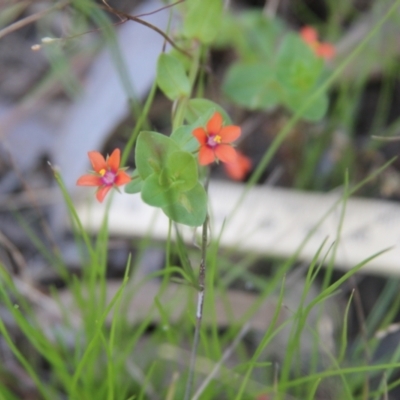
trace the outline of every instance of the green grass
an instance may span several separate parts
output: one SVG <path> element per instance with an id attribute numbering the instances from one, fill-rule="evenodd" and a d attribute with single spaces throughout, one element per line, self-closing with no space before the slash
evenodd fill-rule
<path id="1" fill-rule="evenodd" d="M 300 120 L 303 112 L 325 90 L 333 87 L 335 94 L 319 135 L 306 140 L 297 174 L 293 180 L 293 187 L 310 190 L 332 189 L 343 184 L 342 197 L 322 218 L 289 259 L 264 258 L 263 262 L 271 268 L 262 276 L 252 269 L 259 256 L 255 254 L 242 254 L 233 249 L 221 251 L 219 240 L 224 231 L 230 229 L 230 215 L 220 232 L 213 232 L 207 247 L 204 316 L 200 330 L 192 393 L 196 399 L 255 399 L 264 394 L 275 395 L 274 399 L 320 399 L 325 391 L 332 391 L 335 400 L 384 399 L 388 391 L 400 385 L 394 373 L 400 366 L 400 345 L 393 349 L 389 358 L 372 362 L 370 357 L 378 343 L 373 333 L 392 324 L 399 310 L 398 280 L 389 280 L 364 322 L 366 335 L 359 335 L 350 346 L 348 330 L 350 311 L 354 306 L 355 292 L 344 298 L 340 289 L 371 260 L 380 256 L 386 249 L 369 257 L 339 277 L 333 273 L 337 248 L 341 239 L 341 230 L 349 197 L 371 184 L 394 160 L 385 163 L 364 175 L 355 153 L 357 114 L 370 74 L 373 60 L 366 55 L 369 45 L 398 11 L 400 1 L 396 1 L 390 9 L 375 22 L 370 31 L 348 56 L 342 60 L 296 113 L 289 118 L 261 159 L 246 186 L 241 201 L 258 181 Z M 15 218 L 40 254 L 62 279 L 72 299 L 71 305 L 64 304 L 59 290 L 50 287 L 50 301 L 58 311 L 55 315 L 39 313 L 40 307 L 32 305 L 22 292 L 16 277 L 0 262 L 0 303 L 10 318 L 0 321 L 0 333 L 12 356 L 31 382 L 39 399 L 108 400 L 183 399 L 189 374 L 190 353 L 196 322 L 196 301 L 198 268 L 202 255 L 198 247 L 186 245 L 180 237 L 172 241 L 173 223 L 164 247 L 166 254 L 165 268 L 141 280 L 136 279 L 136 270 L 146 249 L 153 245 L 150 226 L 148 237 L 135 241 L 136 256 L 127 258 L 124 276 L 115 295 L 110 295 L 107 276 L 109 234 L 106 217 L 95 238 L 85 230 L 59 174 L 53 171 L 69 211 L 71 229 L 81 257 L 81 273 L 79 277 L 71 273 L 58 251 L 41 242 L 19 212 L 15 212 Z M 143 106 L 137 101 L 119 50 L 116 45 L 114 28 L 105 14 L 90 1 L 75 2 L 76 30 L 71 35 L 99 26 L 103 40 L 112 45 L 114 61 L 131 102 L 137 122 L 123 155 L 126 160 L 142 127 L 148 124 L 148 114 L 157 92 L 155 84 Z M 70 71 L 70 62 L 85 49 L 67 45 L 47 50 L 51 68 L 45 77 L 21 101 L 25 105 L 38 98 L 56 83 L 61 83 L 67 95 L 74 98 L 79 91 L 79 84 Z M 339 203 L 342 208 L 335 239 L 323 240 L 314 257 L 304 270 L 302 287 L 295 309 L 286 304 L 291 288 L 288 282 L 299 263 L 299 255 L 317 228 Z M 397 134 L 399 118 L 387 125 L 388 112 L 397 71 L 394 59 L 382 60 L 383 79 L 373 122 L 366 135 L 390 136 Z M 313 23 L 332 39 L 340 38 L 337 20 L 357 18 L 357 11 L 346 1 L 329 1 L 329 17 L 324 22 L 304 6 L 298 11 L 306 23 Z M 130 319 L 129 301 L 149 280 L 160 282 L 159 290 L 147 314 L 133 324 Z M 259 296 L 239 320 L 235 318 L 235 311 L 229 301 L 229 292 L 232 284 L 252 284 Z M 345 133 L 347 140 L 343 155 L 325 176 L 316 176 L 315 171 L 325 152 L 329 150 L 334 133 L 340 129 Z M 334 350 L 321 340 L 320 325 L 335 303 L 343 302 L 336 329 Z M 201 75 L 195 91 L 206 94 L 206 48 L 199 49 L 190 69 L 191 85 Z M 265 301 L 274 305 L 271 322 L 263 333 L 247 327 Z M 5 364 L 0 366 L 0 400 L 18 399 Z M 351 84 L 344 77 L 346 69 L 362 57 L 366 57 L 358 76 Z M 174 127 L 181 125 L 186 102 L 176 102 L 171 123 Z M 229 318 L 229 324 L 223 327 L 218 323 L 217 302 Z M 377 152 L 382 144 L 368 137 L 363 148 Z M 281 340 L 287 345 L 278 359 L 271 357 Z M 174 294 L 167 290 L 177 281 L 181 284 Z M 174 311 L 183 302 L 188 303 L 179 316 Z M 374 376 L 381 381 L 375 388 L 371 388 L 371 380 Z M 247 329 L 247 344 L 241 339 Z M 9 13 L 13 15 L 16 6 L 10 6 Z"/>

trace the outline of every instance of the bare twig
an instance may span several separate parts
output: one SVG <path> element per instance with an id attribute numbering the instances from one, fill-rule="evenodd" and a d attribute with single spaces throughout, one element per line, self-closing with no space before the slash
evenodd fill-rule
<path id="1" fill-rule="evenodd" d="M 206 260 L 208 224 L 208 215 L 203 223 L 202 234 L 201 259 L 199 273 L 199 280 L 198 278 L 199 285 L 198 298 L 196 316 L 196 322 L 193 346 L 190 359 L 189 372 L 185 393 L 184 399 L 189 400 L 191 394 L 193 383 L 196 360 L 197 351 L 199 343 L 201 325 L 203 313 L 204 296 L 205 286 Z"/>
<path id="2" fill-rule="evenodd" d="M 0 39 L 9 34 L 17 30 L 38 20 L 49 13 L 56 10 L 64 7 L 69 4 L 70 0 L 64 0 L 54 6 L 42 11 L 35 13 L 15 22 L 12 24 L 0 30 Z"/>
<path id="3" fill-rule="evenodd" d="M 180 0 L 173 3 L 169 4 L 153 11 L 151 12 L 140 14 L 135 16 L 138 18 L 140 18 L 146 16 L 152 15 L 165 9 L 167 9 L 184 2 L 186 0 Z"/>
<path id="4" fill-rule="evenodd" d="M 24 258 L 22 254 L 14 244 L 1 232 L 0 233 L 0 245 L 4 246 L 7 249 L 11 255 L 12 259 L 16 265 L 19 276 L 23 276 L 25 271 L 26 271 L 26 263 Z"/>
<path id="5" fill-rule="evenodd" d="M 159 400 L 160 398 L 155 389 L 148 381 L 147 383 L 146 377 L 141 368 L 136 364 L 129 358 L 126 364 L 128 373 L 140 384 L 144 387 L 144 390 L 147 395 L 151 398 L 155 400 Z"/>
<path id="6" fill-rule="evenodd" d="M 371 365 L 372 358 L 371 351 L 369 347 L 368 334 L 367 330 L 365 314 L 358 286 L 355 281 L 353 285 L 354 289 L 354 298 L 355 312 L 359 323 L 360 329 L 360 333 L 361 339 L 364 344 L 363 351 L 364 349 L 365 365 Z M 365 376 L 365 380 L 363 384 L 363 394 L 367 396 L 366 394 L 369 393 L 370 383 L 370 379 L 367 372 Z M 351 276 L 348 282 L 353 283 L 353 276 Z"/>
<path id="7" fill-rule="evenodd" d="M 231 355 L 237 346 L 243 338 L 248 332 L 250 328 L 250 323 L 245 323 L 239 333 L 236 337 L 232 343 L 225 351 L 222 357 L 214 367 L 210 373 L 200 386 L 194 395 L 191 400 L 198 400 L 200 396 L 204 390 L 208 385 L 216 376 L 220 370 L 223 365 Z"/>
<path id="8" fill-rule="evenodd" d="M 161 359 L 170 360 L 180 365 L 184 368 L 187 368 L 187 359 L 190 352 L 169 344 L 162 344 L 158 349 L 157 354 Z M 231 369 L 221 366 L 221 372 L 222 378 L 220 377 L 220 382 L 224 382 L 229 381 L 233 389 L 238 388 L 244 377 L 242 374 L 235 372 Z M 199 356 L 196 366 L 196 371 L 202 374 L 207 375 L 215 367 L 215 362 L 204 356 Z M 264 383 L 259 382 L 249 378 L 247 381 L 247 388 L 250 393 L 261 392 L 265 392 L 271 388 Z"/>
<path id="9" fill-rule="evenodd" d="M 62 321 L 63 319 L 62 311 L 57 303 L 53 298 L 48 296 L 44 294 L 34 286 L 30 283 L 13 276 L 13 282 L 15 286 L 19 293 L 27 299 L 35 306 L 42 310 L 45 317 L 47 321 L 51 321 L 53 323 L 56 321 Z M 70 313 L 69 318 L 71 322 L 74 327 L 78 327 L 80 323 L 80 318 L 74 313 Z M 39 321 L 44 323 L 44 318 Z"/>
<path id="10" fill-rule="evenodd" d="M 175 399 L 176 388 L 179 377 L 179 373 L 178 372 L 174 372 L 172 378 L 172 380 L 165 398 L 167 400 L 171 400 Z"/>
<path id="11" fill-rule="evenodd" d="M 28 208 L 33 207 L 31 198 L 31 194 L 24 191 L 24 192 L 0 195 L 0 211 L 9 211 L 10 209 L 17 210 L 21 208 Z M 35 198 L 38 206 L 52 205 L 60 201 L 57 195 L 59 193 L 59 189 L 55 187 L 48 188 L 35 189 Z"/>
<path id="12" fill-rule="evenodd" d="M 177 45 L 175 43 L 167 34 L 160 29 L 154 25 L 137 17 L 115 9 L 108 4 L 106 0 L 103 0 L 106 10 L 120 17 L 124 17 L 126 20 L 130 20 L 141 24 L 153 30 L 159 34 L 172 46 L 177 50 L 184 54 L 190 58 L 193 57 L 189 53 Z"/>
<path id="13" fill-rule="evenodd" d="M 382 136 L 378 136 L 372 135 L 371 138 L 373 139 L 380 140 L 388 142 L 400 141 L 400 137 L 398 136 L 386 136 L 388 137 Z"/>

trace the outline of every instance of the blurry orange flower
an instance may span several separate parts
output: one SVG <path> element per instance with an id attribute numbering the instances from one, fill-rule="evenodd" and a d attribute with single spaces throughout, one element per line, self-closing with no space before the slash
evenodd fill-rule
<path id="1" fill-rule="evenodd" d="M 236 150 L 236 157 L 234 161 L 229 163 L 224 163 L 225 170 L 228 176 L 233 179 L 238 181 L 242 181 L 250 170 L 252 166 L 251 159 Z"/>
<path id="2" fill-rule="evenodd" d="M 313 27 L 309 26 L 304 26 L 300 31 L 300 35 L 304 41 L 306 43 L 313 49 L 316 55 L 325 59 L 328 60 L 333 58 L 336 52 L 334 46 L 329 43 L 319 41 L 317 31 Z"/>
<path id="3" fill-rule="evenodd" d="M 223 119 L 220 113 L 215 112 L 207 123 L 205 129 L 201 127 L 194 129 L 192 133 L 200 143 L 199 156 L 199 163 L 202 165 L 207 165 L 217 160 L 227 163 L 234 162 L 237 156 L 236 150 L 232 147 L 231 142 L 235 141 L 241 134 L 241 130 L 239 126 L 232 125 L 223 127 Z"/>
<path id="4" fill-rule="evenodd" d="M 88 156 L 92 165 L 94 172 L 93 174 L 85 174 L 79 178 L 76 184 L 80 186 L 98 186 L 98 189 L 96 193 L 96 197 L 99 202 L 102 202 L 109 190 L 115 187 L 121 186 L 131 181 L 131 177 L 122 169 L 120 167 L 120 150 L 116 148 L 106 160 L 98 151 L 92 151 L 88 152 Z"/>

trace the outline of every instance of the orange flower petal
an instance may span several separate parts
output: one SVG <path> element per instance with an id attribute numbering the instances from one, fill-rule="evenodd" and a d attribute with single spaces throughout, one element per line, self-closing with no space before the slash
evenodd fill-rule
<path id="1" fill-rule="evenodd" d="M 336 51 L 334 46 L 329 43 L 320 43 L 320 44 L 316 50 L 316 54 L 321 57 L 327 60 L 328 60 L 332 59 L 335 55 Z"/>
<path id="2" fill-rule="evenodd" d="M 219 136 L 221 136 L 221 142 L 224 143 L 229 143 L 235 141 L 241 134 L 241 128 L 238 126 L 230 125 L 232 126 L 227 126 L 222 128 L 219 133 Z"/>
<path id="3" fill-rule="evenodd" d="M 215 157 L 214 152 L 211 148 L 205 146 L 201 146 L 199 152 L 199 161 L 200 165 L 206 165 L 210 164 L 215 161 Z"/>
<path id="4" fill-rule="evenodd" d="M 202 129 L 201 127 L 199 128 L 194 129 L 192 133 L 196 138 L 199 141 L 200 145 L 204 145 L 206 143 L 207 139 L 207 134 L 203 127 Z"/>
<path id="5" fill-rule="evenodd" d="M 125 172 L 126 171 L 120 170 L 116 176 L 114 184 L 117 186 L 125 185 L 127 183 L 131 181 L 131 177 Z"/>
<path id="6" fill-rule="evenodd" d="M 99 202 L 102 202 L 109 191 L 111 190 L 112 186 L 103 186 L 99 188 L 96 193 L 96 197 Z"/>
<path id="7" fill-rule="evenodd" d="M 215 112 L 208 122 L 206 127 L 209 135 L 214 135 L 219 133 L 221 129 L 223 121 L 223 119 L 220 113 L 219 112 Z"/>
<path id="8" fill-rule="evenodd" d="M 226 163 L 224 164 L 225 170 L 229 177 L 235 180 L 236 180 L 240 181 L 244 179 L 247 174 L 250 170 L 252 164 L 250 159 L 244 155 L 237 151 L 236 150 L 237 156 L 234 162 L 230 163 Z"/>
<path id="9" fill-rule="evenodd" d="M 98 172 L 103 169 L 107 169 L 107 165 L 105 160 L 103 156 L 99 152 L 95 151 L 90 151 L 89 153 L 88 151 L 88 156 L 92 165 L 94 171 L 97 172 Z"/>
<path id="10" fill-rule="evenodd" d="M 118 148 L 114 150 L 107 160 L 107 164 L 111 170 L 112 172 L 117 173 L 118 170 L 120 165 L 120 151 Z"/>
<path id="11" fill-rule="evenodd" d="M 103 184 L 100 177 L 94 175 L 88 174 L 81 176 L 77 181 L 76 185 L 81 186 L 100 186 Z"/>
<path id="12" fill-rule="evenodd" d="M 300 35 L 305 42 L 309 44 L 310 44 L 314 43 L 318 41 L 318 34 L 316 30 L 313 27 L 309 26 L 304 26 L 300 31 Z"/>
<path id="13" fill-rule="evenodd" d="M 235 149 L 231 146 L 227 144 L 223 144 L 216 146 L 214 150 L 215 154 L 216 157 L 221 161 L 225 163 L 229 163 L 234 162 L 237 156 L 237 153 Z"/>

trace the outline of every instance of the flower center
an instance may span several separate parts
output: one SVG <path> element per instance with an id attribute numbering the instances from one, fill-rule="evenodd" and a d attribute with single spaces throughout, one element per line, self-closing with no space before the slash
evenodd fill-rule
<path id="1" fill-rule="evenodd" d="M 101 174 L 102 179 L 102 183 L 107 186 L 111 186 L 114 184 L 116 176 L 116 174 L 111 171 L 103 169 L 99 171 L 100 176 Z"/>
<path id="2" fill-rule="evenodd" d="M 207 145 L 212 148 L 213 148 L 220 144 L 221 142 L 221 136 L 219 135 L 210 135 L 207 140 Z"/>

